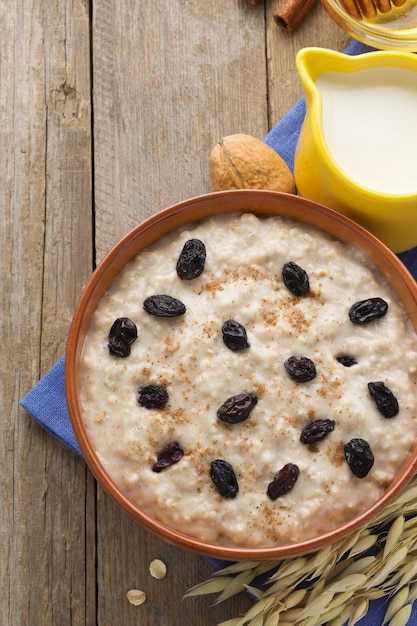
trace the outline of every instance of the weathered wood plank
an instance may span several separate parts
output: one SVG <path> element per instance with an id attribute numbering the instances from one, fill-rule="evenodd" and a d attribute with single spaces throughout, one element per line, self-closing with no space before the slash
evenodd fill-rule
<path id="1" fill-rule="evenodd" d="M 44 267 L 44 282 L 42 306 L 41 372 L 51 366 L 63 352 L 72 315 L 83 285 L 90 275 L 93 267 L 92 215 L 92 155 L 90 69 L 90 25 L 89 4 L 88 0 L 73 0 L 69 2 L 45 3 L 44 12 L 45 44 L 46 168 Z M 84 463 L 61 446 L 57 449 L 55 445 L 49 453 L 50 459 L 47 465 L 46 523 L 51 539 L 48 547 L 49 591 L 51 624 L 95 623 L 95 589 L 94 570 L 90 565 L 95 550 L 94 525 L 95 492 L 93 479 L 86 470 Z"/>
<path id="2" fill-rule="evenodd" d="M 304 19 L 293 32 L 287 32 L 276 25 L 273 19 L 273 15 L 282 0 L 273 0 L 266 3 L 267 15 L 266 19 L 267 31 L 267 40 L 269 103 L 269 121 L 270 127 L 274 126 L 288 110 L 303 94 L 302 86 L 296 69 L 295 58 L 298 51 L 302 48 L 310 46 L 317 46 L 341 51 L 345 49 L 351 40 L 342 30 L 336 27 L 318 0 Z"/>
<path id="3" fill-rule="evenodd" d="M 98 0 L 95 4 L 93 28 L 96 226 L 98 260 L 124 234 L 146 216 L 174 202 L 209 191 L 207 159 L 212 147 L 223 135 L 241 131 L 260 136 L 267 131 L 266 71 L 264 55 L 264 16 L 262 11 L 253 12 L 247 3 L 241 0 L 224 3 L 185 2 L 180 0 L 169 2 L 145 0 L 139 3 L 132 0 L 120 3 L 109 0 Z"/>
<path id="4" fill-rule="evenodd" d="M 64 350 L 69 323 L 82 283 L 91 272 L 91 143 L 89 67 L 89 26 L 88 1 L 4 1 L 0 5 L 0 145 L 0 204 L 2 208 L 0 231 L 0 256 L 2 283 L 1 315 L 0 319 L 2 343 L 1 360 L 1 515 L 0 519 L 3 551 L 0 567 L 0 623 L 5 625 L 95 623 L 95 574 L 87 581 L 87 555 L 95 548 L 90 543 L 93 534 L 84 512 L 94 504 L 94 494 L 88 495 L 93 483 L 82 462 L 38 427 L 18 405 L 21 398 Z"/>
<path id="5" fill-rule="evenodd" d="M 107 625 L 111 616 L 125 626 L 133 625 L 152 626 L 159 624 L 205 626 L 218 623 L 246 611 L 252 605 L 252 601 L 246 596 L 237 597 L 216 607 L 211 606 L 215 597 L 206 596 L 199 598 L 183 599 L 184 594 L 195 584 L 208 578 L 214 569 L 201 557 L 191 553 L 185 552 L 158 539 L 140 527 L 117 508 L 100 489 L 97 506 L 98 513 L 97 528 L 98 533 L 97 554 L 97 599 L 98 603 L 97 616 L 98 624 Z M 167 567 L 166 577 L 162 580 L 156 580 L 149 574 L 149 563 L 156 558 L 163 560 Z M 147 601 L 137 608 L 128 602 L 126 595 L 130 589 L 140 589 L 146 592 Z"/>

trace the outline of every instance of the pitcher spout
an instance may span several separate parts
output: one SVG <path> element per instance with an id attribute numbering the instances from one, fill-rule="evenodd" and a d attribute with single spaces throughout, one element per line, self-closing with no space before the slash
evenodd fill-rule
<path id="1" fill-rule="evenodd" d="M 296 56 L 296 67 L 307 98 L 311 97 L 312 93 L 316 90 L 316 81 L 319 76 L 325 72 L 333 70 L 339 71 L 349 60 L 345 54 L 328 49 L 316 47 L 307 47 L 300 50 Z"/>

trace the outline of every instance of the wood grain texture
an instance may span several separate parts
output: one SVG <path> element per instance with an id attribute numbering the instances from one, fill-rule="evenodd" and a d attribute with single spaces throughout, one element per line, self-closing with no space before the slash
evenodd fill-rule
<path id="1" fill-rule="evenodd" d="M 202 558 L 168 545 L 137 526 L 98 488 L 83 461 L 47 434 L 19 406 L 19 401 L 64 351 L 73 309 L 94 266 L 123 235 L 145 217 L 168 205 L 210 190 L 207 159 L 214 144 L 225 135 L 241 131 L 262 138 L 302 93 L 293 58 L 299 48 L 314 44 L 342 50 L 349 42 L 318 4 L 294 33 L 284 33 L 272 21 L 277 0 L 251 5 L 245 0 L 205 3 L 194 0 L 3 0 L 0 4 L 0 222 L 1 302 L 0 450 L 1 492 L 0 523 L 3 552 L 0 564 L 0 625 L 84 626 L 132 625 L 151 626 L 210 626 L 245 612 L 252 602 L 245 594 L 215 608 L 212 597 L 182 600 L 187 589 L 210 576 L 213 568 Z M 167 577 L 159 582 L 149 575 L 149 562 L 156 557 L 167 562 Z M 125 596 L 130 588 L 143 588 L 149 599 L 140 607 L 131 606 Z"/>
<path id="2" fill-rule="evenodd" d="M 267 9 L 266 21 L 267 35 L 268 81 L 269 127 L 273 127 L 296 101 L 303 95 L 302 86 L 296 69 L 295 58 L 298 50 L 305 47 L 316 46 L 343 51 L 351 41 L 346 34 L 335 26 L 325 11 L 320 2 L 316 3 L 294 32 L 287 32 L 278 27 L 274 22 L 273 15 L 282 0 L 274 0 L 266 3 Z"/>
<path id="3" fill-rule="evenodd" d="M 2 283 L 1 318 L 2 353 L 1 360 L 1 530 L 3 553 L 0 565 L 0 623 L 5 625 L 42 624 L 84 624 L 90 606 L 89 597 L 95 602 L 95 573 L 87 580 L 88 562 L 88 539 L 94 538 L 87 525 L 94 525 L 94 514 L 88 519 L 86 513 L 95 503 L 86 505 L 87 493 L 95 488 L 83 462 L 43 432 L 19 406 L 19 400 L 65 349 L 66 335 L 82 281 L 86 280 L 92 269 L 92 217 L 89 28 L 88 2 L 12 2 L 5 0 L 0 7 L 0 68 L 1 73 L 0 108 L 1 145 L 0 156 L 0 192 L 2 212 L 0 231 Z"/>
<path id="4" fill-rule="evenodd" d="M 207 158 L 213 146 L 223 135 L 241 131 L 261 137 L 267 129 L 266 68 L 264 53 L 264 15 L 262 11 L 253 12 L 243 1 L 206 3 L 178 0 L 149 2 L 101 0 L 97 2 L 93 21 L 94 67 L 95 188 L 96 198 L 97 254 L 100 260 L 111 245 L 144 217 L 168 205 L 209 190 Z"/>

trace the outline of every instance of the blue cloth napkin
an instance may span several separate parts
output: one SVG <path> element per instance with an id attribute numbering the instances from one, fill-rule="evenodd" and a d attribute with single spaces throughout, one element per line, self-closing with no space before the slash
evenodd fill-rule
<path id="1" fill-rule="evenodd" d="M 66 402 L 64 377 L 65 359 L 65 354 L 21 401 L 21 406 L 52 435 L 81 456 L 81 452 L 71 426 Z M 295 148 L 305 113 L 305 101 L 302 97 L 264 138 L 265 142 L 276 150 L 293 170 Z M 381 626 L 386 609 L 387 599 L 371 601 L 368 613 L 358 624 L 362 626 Z M 417 247 L 398 255 L 416 279 L 417 277 Z M 374 50 L 355 40 L 344 52 L 354 55 Z M 207 559 L 217 570 L 230 563 L 214 559 Z M 409 624 L 417 624 L 417 602 L 413 609 Z M 260 587 L 267 584 L 266 577 L 257 579 L 256 584 Z"/>

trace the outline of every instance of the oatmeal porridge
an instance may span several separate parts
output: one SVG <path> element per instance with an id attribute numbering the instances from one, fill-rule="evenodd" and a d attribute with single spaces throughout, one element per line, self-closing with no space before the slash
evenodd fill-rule
<path id="1" fill-rule="evenodd" d="M 363 253 L 311 228 L 281 217 L 261 218 L 245 213 L 215 217 L 179 230 L 139 254 L 119 274 L 92 317 L 82 356 L 81 397 L 85 425 L 101 462 L 116 484 L 147 512 L 169 526 L 201 540 L 242 547 L 264 547 L 312 538 L 341 524 L 374 502 L 395 476 L 413 446 L 417 429 L 417 338 L 401 305 Z"/>

